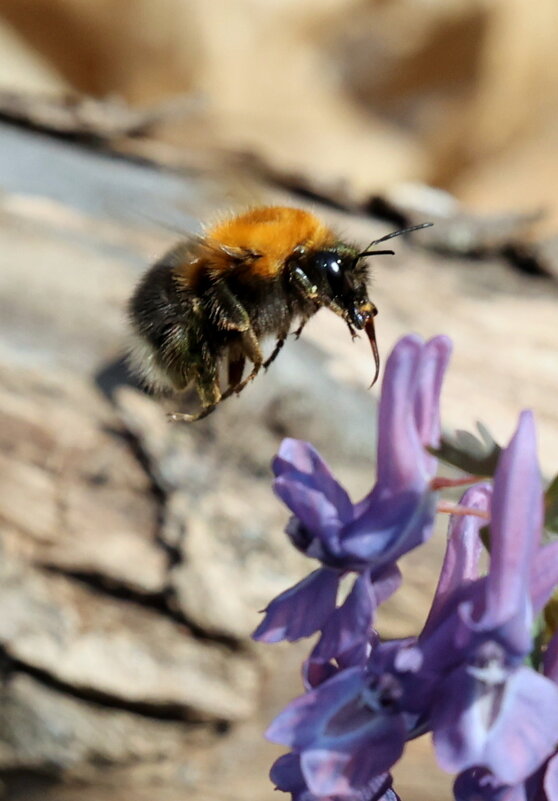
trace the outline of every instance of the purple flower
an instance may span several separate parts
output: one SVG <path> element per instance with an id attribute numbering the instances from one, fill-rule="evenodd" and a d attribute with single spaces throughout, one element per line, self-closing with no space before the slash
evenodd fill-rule
<path id="1" fill-rule="evenodd" d="M 440 765 L 451 773 L 479 766 L 487 768 L 499 783 L 511 786 L 521 782 L 534 772 L 553 751 L 556 742 L 558 713 L 558 686 L 523 663 L 532 648 L 533 596 L 541 591 L 533 582 L 539 557 L 539 542 L 542 523 L 542 490 L 536 456 L 534 423 L 530 412 L 521 415 L 517 431 L 501 457 L 494 480 L 490 530 L 490 570 L 485 578 L 475 579 L 474 537 L 464 544 L 461 559 L 471 580 L 456 582 L 444 574 L 429 620 L 416 645 L 424 660 L 415 676 L 418 688 L 421 682 L 432 690 L 430 714 L 436 752 Z M 462 503 L 469 504 L 466 494 Z"/>
<path id="2" fill-rule="evenodd" d="M 533 774 L 524 781 L 514 785 L 506 785 L 499 780 L 485 768 L 472 768 L 465 771 L 458 776 L 454 785 L 454 794 L 456 801 L 558 801 L 558 755 L 554 755 Z"/>
<path id="3" fill-rule="evenodd" d="M 466 780 L 482 775 L 484 792 L 508 792 L 537 773 L 553 753 L 557 741 L 558 688 L 552 680 L 523 664 L 532 647 L 531 627 L 536 609 L 558 581 L 558 551 L 554 544 L 540 549 L 542 491 L 536 458 L 533 419 L 525 412 L 509 447 L 503 452 L 492 489 L 485 483 L 467 490 L 461 504 L 482 513 L 491 511 L 491 557 L 488 575 L 479 577 L 481 519 L 475 516 L 453 517 L 443 567 L 430 614 L 419 638 L 375 644 L 366 651 L 351 650 L 352 660 L 320 673 L 311 690 L 291 703 L 271 725 L 267 736 L 298 753 L 304 784 L 314 795 L 348 795 L 361 791 L 390 768 L 401 755 L 406 740 L 431 728 L 439 763 L 449 772 L 462 772 Z M 558 674 L 558 638 L 547 651 L 547 675 Z M 326 623 L 332 625 L 346 614 L 342 606 Z M 472 769 L 482 768 L 485 773 L 466 774 Z M 507 571 L 512 571 L 509 582 L 503 580 Z"/>
<path id="4" fill-rule="evenodd" d="M 546 798 L 550 801 L 558 801 L 558 755 L 554 755 L 548 762 L 546 766 L 546 770 L 544 772 L 543 787 Z"/>
<path id="5" fill-rule="evenodd" d="M 387 362 L 380 402 L 376 485 L 362 501 L 354 505 L 316 451 L 307 443 L 285 439 L 273 464 L 276 492 L 294 514 L 286 530 L 294 546 L 320 564 L 310 576 L 272 601 L 254 637 L 266 641 L 293 640 L 321 632 L 304 669 L 306 692 L 289 704 L 270 726 L 267 737 L 291 749 L 272 768 L 272 781 L 298 801 L 396 801 L 389 771 L 402 754 L 406 741 L 431 730 L 438 762 L 447 771 L 458 774 L 454 789 L 457 801 L 558 801 L 558 633 L 544 653 L 544 674 L 538 671 L 541 653 L 533 647 L 533 624 L 558 585 L 558 541 L 541 546 L 543 499 L 532 414 L 524 411 L 508 447 L 501 453 L 493 484 L 477 484 L 463 495 L 460 515 L 452 516 L 443 566 L 429 615 L 419 637 L 383 642 L 373 628 L 375 609 L 397 589 L 401 579 L 397 559 L 430 537 L 436 508 L 436 460 L 427 449 L 439 444 L 439 393 L 450 350 L 448 340 L 439 336 L 424 345 L 416 336 L 400 340 Z M 481 527 L 489 519 L 490 562 L 485 576 L 480 573 Z M 344 600 L 338 605 L 339 582 L 350 573 L 355 577 Z"/>
<path id="6" fill-rule="evenodd" d="M 471 768 L 459 775 L 456 779 L 453 790 L 456 801 L 528 801 L 524 784 L 509 786 L 501 783 L 485 768 Z"/>
<path id="7" fill-rule="evenodd" d="M 291 793 L 292 801 L 400 801 L 399 797 L 392 787 L 392 779 L 390 774 L 383 774 L 373 779 L 368 786 L 353 794 L 340 796 L 336 795 L 319 796 L 311 792 L 308 788 L 301 769 L 299 754 L 289 753 L 279 758 L 272 767 L 270 777 L 277 789 Z"/>
<path id="8" fill-rule="evenodd" d="M 432 533 L 437 494 L 429 488 L 437 466 L 437 460 L 427 452 L 426 447 L 438 445 L 440 391 L 451 348 L 448 338 L 437 337 L 424 344 L 418 337 L 408 336 L 397 344 L 387 362 L 380 399 L 377 471 L 377 481 L 371 492 L 359 503 L 353 504 L 317 452 L 307 443 L 290 439 L 284 441 L 273 464 L 276 492 L 294 514 L 286 530 L 296 548 L 323 565 L 310 577 L 277 597 L 266 609 L 266 616 L 254 634 L 254 638 L 268 642 L 299 639 L 321 629 L 322 637 L 310 659 L 325 664 L 368 641 L 375 610 L 399 586 L 400 576 L 396 562 L 404 554 L 426 540 Z M 335 607 L 339 580 L 350 570 L 358 575 L 355 584 L 344 605 Z"/>
<path id="9" fill-rule="evenodd" d="M 529 776 L 524 780 L 512 785 L 505 783 L 484 767 L 476 767 L 467 769 L 457 777 L 454 787 L 455 801 L 558 801 L 558 756 L 555 752 L 544 762 Z M 549 644 L 545 654 L 544 665 L 544 674 L 555 684 L 558 680 L 558 635 L 555 635 Z"/>
<path id="10" fill-rule="evenodd" d="M 288 746 L 299 755 L 301 772 L 306 786 L 316 796 L 341 796 L 358 797 L 376 784 L 401 755 L 405 740 L 405 721 L 398 708 L 399 692 L 397 684 L 388 678 L 376 680 L 361 667 L 352 667 L 344 670 L 289 704 L 270 726 L 267 735 L 272 741 Z"/>

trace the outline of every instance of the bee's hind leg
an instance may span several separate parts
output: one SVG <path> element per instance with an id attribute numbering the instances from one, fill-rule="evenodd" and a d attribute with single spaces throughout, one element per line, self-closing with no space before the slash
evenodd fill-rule
<path id="1" fill-rule="evenodd" d="M 230 397 L 234 394 L 239 394 L 256 376 L 260 370 L 263 364 L 261 361 L 258 363 L 254 363 L 252 371 L 242 380 L 235 383 L 230 383 L 226 390 L 220 395 L 219 399 L 208 405 L 204 405 L 196 414 L 174 413 L 169 414 L 169 419 L 174 422 L 194 422 L 203 419 L 213 412 L 222 402 Z M 240 367 L 244 368 L 245 356 L 234 361 L 233 374 L 236 376 L 237 369 L 242 374 Z"/>
<path id="2" fill-rule="evenodd" d="M 239 394 L 257 375 L 263 365 L 263 356 L 258 339 L 253 329 L 247 312 L 224 281 L 215 284 L 212 289 L 217 310 L 218 309 L 220 326 L 225 330 L 237 332 L 238 337 L 232 359 L 229 363 L 229 386 L 221 395 L 218 384 L 217 369 L 211 384 L 196 380 L 196 386 L 202 402 L 202 409 L 197 413 L 190 415 L 177 413 L 170 415 L 170 419 L 174 421 L 193 422 L 205 418 L 223 401 L 235 394 Z M 251 372 L 242 380 L 242 375 L 246 359 L 250 360 L 253 365 Z M 206 393 L 209 387 L 220 394 L 213 399 Z"/>
<path id="3" fill-rule="evenodd" d="M 193 414 L 176 412 L 168 414 L 169 420 L 175 422 L 194 422 L 208 416 L 219 404 L 223 398 L 219 385 L 217 371 L 216 369 L 206 369 L 197 373 L 194 378 L 195 386 L 202 404 L 202 408 L 197 412 Z"/>
<path id="4" fill-rule="evenodd" d="M 220 402 L 220 401 L 212 405 L 204 407 L 197 412 L 193 414 L 178 412 L 169 413 L 167 416 L 170 422 L 180 422 L 193 423 L 206 417 L 216 409 Z"/>
<path id="5" fill-rule="evenodd" d="M 202 404 L 202 408 L 194 414 L 176 413 L 171 413 L 168 418 L 174 422 L 193 422 L 203 419 L 213 412 L 219 404 L 234 394 L 239 394 L 256 376 L 263 365 L 263 356 L 256 336 L 251 327 L 241 333 L 241 338 L 239 342 L 239 351 L 229 363 L 229 387 L 221 394 L 218 384 L 217 372 L 212 377 L 211 381 L 207 380 L 209 373 L 204 374 L 204 378 L 200 380 L 201 376 L 196 381 L 196 385 Z M 240 380 L 247 357 L 253 362 L 252 371 L 242 380 Z"/>

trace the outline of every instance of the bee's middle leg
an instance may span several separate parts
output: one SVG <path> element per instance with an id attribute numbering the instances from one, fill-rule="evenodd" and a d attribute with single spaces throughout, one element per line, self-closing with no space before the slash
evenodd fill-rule
<path id="1" fill-rule="evenodd" d="M 263 356 L 258 339 L 252 326 L 249 314 L 226 281 L 219 281 L 212 288 L 213 303 L 215 311 L 215 317 L 219 322 L 220 328 L 233 332 L 237 332 L 238 337 L 229 352 L 229 362 L 228 373 L 229 385 L 223 393 L 221 400 L 228 398 L 233 394 L 238 394 L 249 382 L 253 380 L 263 365 Z M 252 362 L 253 367 L 250 373 L 242 381 L 242 376 L 246 359 Z"/>
<path id="2" fill-rule="evenodd" d="M 263 364 L 263 356 L 258 339 L 252 327 L 248 313 L 225 282 L 221 281 L 216 283 L 212 288 L 213 302 L 216 317 L 221 328 L 227 331 L 238 332 L 238 340 L 229 356 L 228 375 L 229 385 L 225 391 L 221 393 L 218 382 L 218 366 L 215 360 L 207 359 L 203 369 L 199 370 L 195 378 L 195 383 L 203 408 L 194 415 L 176 413 L 169 416 L 172 420 L 190 422 L 202 419 L 210 414 L 218 404 L 234 394 L 239 394 L 257 375 Z M 253 365 L 251 372 L 242 380 L 242 375 L 246 359 L 250 360 Z"/>
<path id="3" fill-rule="evenodd" d="M 289 330 L 287 329 L 279 334 L 273 351 L 263 364 L 262 366 L 266 371 L 275 360 L 279 354 L 285 343 L 289 334 Z M 305 317 L 295 332 L 293 332 L 296 339 L 299 338 L 307 321 Z"/>

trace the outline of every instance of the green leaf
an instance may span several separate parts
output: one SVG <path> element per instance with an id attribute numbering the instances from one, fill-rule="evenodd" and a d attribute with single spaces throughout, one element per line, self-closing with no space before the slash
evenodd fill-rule
<path id="1" fill-rule="evenodd" d="M 552 533 L 558 533 L 558 476 L 557 474 L 545 492 L 545 528 Z"/>
<path id="2" fill-rule="evenodd" d="M 478 435 L 466 431 L 460 430 L 451 435 L 447 433 L 443 435 L 438 449 L 430 449 L 432 453 L 443 461 L 464 471 L 474 475 L 490 477 L 494 475 L 502 449 L 496 442 L 484 424 L 476 421 Z"/>

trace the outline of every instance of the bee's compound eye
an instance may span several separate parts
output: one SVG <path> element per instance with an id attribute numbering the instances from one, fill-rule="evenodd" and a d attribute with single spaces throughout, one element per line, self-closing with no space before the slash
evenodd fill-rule
<path id="1" fill-rule="evenodd" d="M 340 259 L 332 259 L 329 264 L 328 267 L 329 271 L 336 275 L 340 273 L 341 269 L 341 263 Z"/>
<path id="2" fill-rule="evenodd" d="M 337 251 L 327 250 L 314 252 L 312 260 L 314 269 L 322 278 L 325 278 L 334 296 L 344 291 L 344 282 L 345 266 L 341 257 Z"/>

